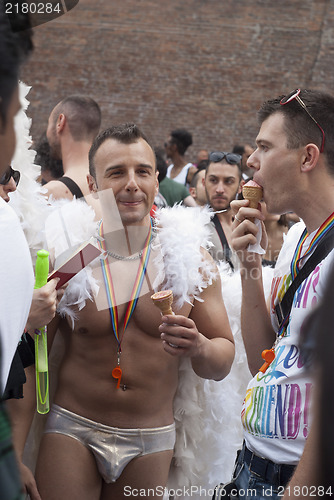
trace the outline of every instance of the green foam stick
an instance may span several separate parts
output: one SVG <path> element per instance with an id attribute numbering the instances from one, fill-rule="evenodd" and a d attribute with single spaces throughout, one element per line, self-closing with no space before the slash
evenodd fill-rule
<path id="1" fill-rule="evenodd" d="M 34 288 L 36 289 L 40 288 L 46 284 L 49 272 L 49 252 L 45 250 L 39 250 L 37 253 L 37 258 L 35 268 L 35 284 Z"/>
<path id="2" fill-rule="evenodd" d="M 43 414 L 48 413 L 49 409 L 49 387 L 48 364 L 47 339 L 47 329 L 45 325 L 39 329 L 39 333 L 35 334 L 35 356 L 36 378 L 36 386 L 37 412 Z M 46 284 L 49 271 L 49 252 L 45 250 L 39 250 L 37 253 L 37 257 L 35 269 L 35 289 L 40 288 Z"/>

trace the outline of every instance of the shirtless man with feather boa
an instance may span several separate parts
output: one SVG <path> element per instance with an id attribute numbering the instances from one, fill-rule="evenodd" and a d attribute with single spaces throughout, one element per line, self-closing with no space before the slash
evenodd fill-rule
<path id="1" fill-rule="evenodd" d="M 42 500 L 101 500 L 122 499 L 129 495 L 126 489 L 141 491 L 166 486 L 175 440 L 173 404 L 178 385 L 179 363 L 187 357 L 194 373 L 204 379 L 222 380 L 229 372 L 234 356 L 234 344 L 221 293 L 220 279 L 212 259 L 201 246 L 206 244 L 206 235 L 200 209 L 195 208 L 198 226 L 191 234 L 185 213 L 183 244 L 177 248 L 171 238 L 177 229 L 172 220 L 164 233 L 164 215 L 159 216 L 156 229 L 151 221 L 150 212 L 158 186 L 154 152 L 141 131 L 133 124 L 110 128 L 98 135 L 90 151 L 90 173 L 88 180 L 91 192 L 100 198 L 103 215 L 103 225 L 99 224 L 99 243 L 109 256 L 93 264 L 93 282 L 98 283 L 92 300 L 79 304 L 78 295 L 82 294 L 82 286 L 69 285 L 61 309 L 70 314 L 64 317 L 58 316 L 47 332 L 51 342 L 57 329 L 64 339 L 65 352 L 59 371 L 58 385 L 40 448 L 36 471 L 37 483 Z M 173 316 L 162 317 L 151 301 L 152 291 L 169 288 L 174 291 Z M 142 275 L 142 290 L 133 293 L 135 278 Z M 121 377 L 113 377 L 115 367 L 122 370 Z M 129 321 L 123 332 L 123 324 L 125 315 Z M 56 242 L 56 231 L 52 228 Z M 118 306 L 109 308 L 110 303 Z M 146 273 L 140 270 L 146 266 Z"/>

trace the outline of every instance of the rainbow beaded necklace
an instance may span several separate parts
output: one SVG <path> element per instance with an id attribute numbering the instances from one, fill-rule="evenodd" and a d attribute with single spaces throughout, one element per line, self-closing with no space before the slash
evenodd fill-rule
<path id="1" fill-rule="evenodd" d="M 120 334 L 119 329 L 118 308 L 116 302 L 116 298 L 109 263 L 107 258 L 101 258 L 101 264 L 102 272 L 105 284 L 110 316 L 114 335 L 117 342 L 117 366 L 113 369 L 112 374 L 113 378 L 118 379 L 117 388 L 120 388 L 120 384 L 122 375 L 122 370 L 120 366 L 121 346 L 125 331 L 129 323 L 137 303 L 144 279 L 151 250 L 151 243 L 153 234 L 152 225 L 152 221 L 145 241 L 134 284 L 125 314 L 122 333 Z M 101 221 L 98 231 L 100 238 L 98 240 L 102 250 L 106 253 L 107 252 L 106 245 L 103 235 L 103 222 Z"/>

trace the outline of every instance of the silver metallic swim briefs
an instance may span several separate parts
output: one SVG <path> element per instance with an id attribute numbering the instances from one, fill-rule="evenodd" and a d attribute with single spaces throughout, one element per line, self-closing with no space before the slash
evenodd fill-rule
<path id="1" fill-rule="evenodd" d="M 98 469 L 105 482 L 110 483 L 115 482 L 121 474 L 126 466 L 133 458 L 168 450 L 173 450 L 175 442 L 175 424 L 156 428 L 140 429 L 126 429 L 111 427 L 101 424 L 80 416 L 54 404 L 51 409 L 48 417 L 44 433 L 57 433 L 71 437 L 79 441 L 92 452 L 96 460 Z"/>

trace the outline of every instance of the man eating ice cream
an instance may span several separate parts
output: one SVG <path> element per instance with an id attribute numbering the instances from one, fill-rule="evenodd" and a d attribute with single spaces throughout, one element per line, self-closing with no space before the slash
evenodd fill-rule
<path id="1" fill-rule="evenodd" d="M 289 482 L 290 489 L 285 493 L 292 495 L 303 485 L 312 485 L 312 477 L 304 471 L 308 468 L 315 470 L 317 456 L 313 444 L 314 430 L 311 426 L 311 405 L 312 377 L 304 368 L 301 353 L 300 332 L 302 324 L 310 309 L 316 305 L 322 297 L 328 271 L 333 262 L 334 188 L 334 158 L 333 154 L 334 98 L 326 93 L 298 89 L 289 94 L 264 103 L 259 111 L 260 130 L 256 140 L 257 148 L 248 160 L 248 166 L 252 168 L 254 182 L 262 187 L 264 200 L 270 213 L 279 214 L 293 211 L 304 221 L 293 226 L 286 237 L 275 268 L 270 297 L 269 311 L 265 302 L 261 275 L 261 255 L 249 251 L 249 245 L 255 244 L 260 225 L 262 230 L 261 246 L 266 247 L 266 235 L 260 206 L 251 206 L 248 200 L 233 201 L 231 205 L 235 215 L 232 236 L 232 246 L 238 254 L 241 264 L 242 298 L 241 325 L 249 367 L 254 377 L 249 383 L 242 410 L 242 421 L 244 429 L 244 444 L 237 461 L 233 479 L 233 488 L 239 491 L 239 498 L 248 498 L 247 491 L 252 490 L 252 498 L 279 498 Z M 218 490 L 215 497 L 220 498 Z M 257 219 L 261 224 L 254 224 Z"/>

